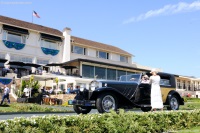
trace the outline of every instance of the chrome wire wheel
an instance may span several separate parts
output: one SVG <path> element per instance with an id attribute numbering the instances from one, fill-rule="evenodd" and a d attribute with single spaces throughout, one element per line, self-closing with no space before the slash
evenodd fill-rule
<path id="1" fill-rule="evenodd" d="M 177 110 L 179 108 L 179 104 L 177 98 L 176 97 L 172 97 L 170 101 L 170 106 L 172 110 Z"/>
<path id="2" fill-rule="evenodd" d="M 115 98 L 114 100 L 113 96 L 109 95 L 106 95 L 102 100 L 102 104 L 103 110 L 106 112 L 110 112 L 108 111 L 112 109 L 115 110 Z"/>
<path id="3" fill-rule="evenodd" d="M 96 101 L 96 107 L 99 113 L 106 113 L 111 111 L 109 110 L 113 110 L 116 111 L 118 108 L 118 99 L 117 99 L 115 94 L 109 92 L 107 93 L 103 93 L 100 95 L 98 97 Z"/>

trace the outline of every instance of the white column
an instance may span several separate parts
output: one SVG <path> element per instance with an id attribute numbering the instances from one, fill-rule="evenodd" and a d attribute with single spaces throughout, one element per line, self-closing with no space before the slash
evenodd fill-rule
<path id="1" fill-rule="evenodd" d="M 32 63 L 38 64 L 37 63 L 37 58 L 35 56 L 32 61 Z M 36 68 L 32 67 L 32 72 L 33 74 L 36 70 Z"/>
<path id="2" fill-rule="evenodd" d="M 79 71 L 81 77 L 82 75 L 82 62 L 80 62 L 80 66 Z"/>
<path id="3" fill-rule="evenodd" d="M 70 36 L 71 29 L 69 28 L 65 28 L 63 31 L 64 40 L 63 53 L 62 62 L 70 61 L 71 49 L 71 40 L 70 42 L 71 38 L 71 34 Z"/>

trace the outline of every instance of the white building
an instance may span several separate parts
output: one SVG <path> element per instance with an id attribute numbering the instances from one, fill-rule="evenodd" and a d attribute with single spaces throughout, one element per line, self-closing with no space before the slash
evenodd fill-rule
<path id="1" fill-rule="evenodd" d="M 49 71 L 58 71 L 58 68 L 60 73 L 71 75 L 78 75 L 83 77 L 92 78 L 96 75 L 98 75 L 97 78 L 104 79 L 110 79 L 117 80 L 119 76 L 125 74 L 145 71 L 145 69 L 140 69 L 135 66 L 137 65 L 132 63 L 132 59 L 133 55 L 117 47 L 81 38 L 70 35 L 71 29 L 69 28 L 64 28 L 63 32 L 59 31 L 59 30 L 39 25 L 3 16 L 0 16 L 0 58 L 10 61 L 10 68 L 14 69 L 17 68 L 20 72 L 20 76 L 27 75 L 24 67 L 17 66 L 11 62 L 13 61 L 17 61 L 21 62 L 38 64 L 43 65 L 54 63 L 64 63 L 60 66 L 64 66 L 65 69 L 60 69 L 59 67 L 54 67 L 50 67 Z M 36 70 L 32 68 L 32 73 Z M 2 69 L 4 67 L 1 63 Z M 108 75 L 112 75 L 109 78 Z"/>
<path id="2" fill-rule="evenodd" d="M 77 37 L 71 35 L 71 28 L 65 28 L 62 32 L 56 29 L 51 28 L 27 22 L 3 16 L 0 16 L 0 76 L 5 76 L 3 70 L 5 61 L 9 61 L 10 67 L 13 71 L 17 68 L 17 72 L 18 77 L 24 76 L 34 72 L 34 74 L 38 66 L 34 66 L 34 64 L 44 65 L 48 64 L 49 67 L 43 67 L 48 69 L 48 71 L 52 73 L 70 77 L 70 83 L 77 85 L 78 83 L 72 81 L 72 77 L 77 76 L 74 78 L 77 82 L 81 82 L 81 77 L 83 82 L 88 81 L 84 79 L 93 79 L 95 76 L 97 79 L 118 80 L 121 75 L 136 73 L 140 73 L 145 71 L 149 71 L 151 67 L 142 66 L 138 64 L 132 62 L 134 56 L 131 54 L 117 47 Z M 182 92 L 192 92 L 200 90 L 200 80 L 196 78 L 184 77 L 177 77 L 177 90 L 180 90 Z M 22 62 L 26 63 L 26 66 L 18 64 L 15 63 Z M 62 85 L 66 90 L 66 85 Z M 160 68 L 159 71 L 163 71 Z M 200 96 L 200 92 L 198 95 Z"/>

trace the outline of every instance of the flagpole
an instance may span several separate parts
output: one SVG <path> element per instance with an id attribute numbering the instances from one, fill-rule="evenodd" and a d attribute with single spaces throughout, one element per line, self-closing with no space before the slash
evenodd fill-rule
<path id="1" fill-rule="evenodd" d="M 33 22 L 33 10 L 32 12 L 32 24 Z"/>

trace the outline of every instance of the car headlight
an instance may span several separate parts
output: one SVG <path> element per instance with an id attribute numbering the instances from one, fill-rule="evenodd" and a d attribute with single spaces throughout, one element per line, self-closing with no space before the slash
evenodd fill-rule
<path id="1" fill-rule="evenodd" d="M 102 87 L 102 83 L 95 80 L 91 82 L 90 85 L 90 90 L 94 91 L 97 87 L 98 88 Z"/>

